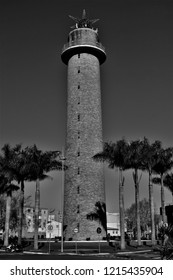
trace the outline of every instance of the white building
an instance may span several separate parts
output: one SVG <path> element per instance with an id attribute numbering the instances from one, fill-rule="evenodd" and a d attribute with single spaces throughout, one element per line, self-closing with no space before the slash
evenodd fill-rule
<path id="1" fill-rule="evenodd" d="M 119 213 L 111 213 L 107 212 L 107 233 L 111 235 L 109 236 L 120 236 L 120 222 Z M 125 232 L 127 231 L 127 227 L 125 222 Z"/>
<path id="2" fill-rule="evenodd" d="M 120 236 L 120 226 L 119 217 L 119 213 L 111 213 L 107 212 L 107 234 L 110 234 L 110 236 Z"/>
<path id="3" fill-rule="evenodd" d="M 51 221 L 47 223 L 46 228 L 46 238 L 50 238 L 61 237 L 61 225 L 63 224 L 54 220 L 51 220 Z"/>
<path id="4" fill-rule="evenodd" d="M 39 217 L 39 226 L 38 230 L 39 238 L 50 238 L 50 234 L 51 236 L 51 238 L 58 237 L 62 236 L 61 235 L 61 223 L 56 221 L 55 220 L 55 216 L 54 214 L 50 214 L 49 216 L 49 210 L 45 208 L 41 208 L 40 210 Z M 23 232 L 23 236 L 28 238 L 32 238 L 34 235 L 34 219 L 35 211 L 34 207 L 26 207 L 24 208 L 25 218 L 25 224 Z M 52 229 L 51 232 L 48 228 L 50 224 Z"/>

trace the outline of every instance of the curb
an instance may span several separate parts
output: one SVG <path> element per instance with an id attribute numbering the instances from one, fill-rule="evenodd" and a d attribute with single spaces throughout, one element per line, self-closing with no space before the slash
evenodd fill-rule
<path id="1" fill-rule="evenodd" d="M 130 251 L 118 252 L 115 254 L 120 254 L 118 255 L 123 254 L 132 254 L 143 253 L 150 252 L 153 250 L 149 249 L 151 250 L 142 250 L 138 251 L 140 250 L 136 251 Z"/>
<path id="2" fill-rule="evenodd" d="M 23 251 L 23 253 L 28 254 L 36 254 L 45 255 L 49 255 L 49 253 L 47 252 L 41 252 L 27 251 Z"/>

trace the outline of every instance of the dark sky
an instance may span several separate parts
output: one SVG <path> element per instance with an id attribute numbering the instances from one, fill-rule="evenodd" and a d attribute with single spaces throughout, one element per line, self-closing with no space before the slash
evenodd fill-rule
<path id="1" fill-rule="evenodd" d="M 165 147 L 173 145 L 173 130 L 172 126 L 173 112 L 173 7 L 173 0 L 94 0 L 90 1 L 78 0 L 68 1 L 40 0 L 1 0 L 0 9 L 0 140 L 1 146 L 5 143 L 15 144 L 23 142 L 23 146 L 35 144 L 43 150 L 63 149 L 65 141 L 66 109 L 66 72 L 67 68 L 61 61 L 61 50 L 74 23 L 68 16 L 82 17 L 82 9 L 86 9 L 87 14 L 90 19 L 100 18 L 95 25 L 99 30 L 100 41 L 106 48 L 107 60 L 101 67 L 103 121 L 104 141 L 116 141 L 124 136 L 128 140 L 134 140 L 146 136 L 152 141 L 160 139 Z M 61 172 L 53 174 L 55 180 L 42 182 L 41 206 L 44 207 L 60 209 L 61 183 Z M 116 171 L 108 170 L 105 166 L 105 179 L 108 211 L 118 211 L 118 175 Z M 125 207 L 129 207 L 134 200 L 134 189 L 130 170 L 126 173 L 125 190 Z M 147 175 L 143 174 L 141 182 L 141 199 L 148 196 Z M 159 187 L 155 186 L 155 199 L 156 207 L 160 207 L 160 192 Z M 26 194 L 34 194 L 35 184 L 27 184 Z M 171 203 L 171 197 L 166 190 L 166 202 Z"/>

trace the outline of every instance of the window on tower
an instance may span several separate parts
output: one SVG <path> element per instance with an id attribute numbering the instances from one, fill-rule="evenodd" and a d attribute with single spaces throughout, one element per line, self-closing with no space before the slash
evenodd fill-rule
<path id="1" fill-rule="evenodd" d="M 79 204 L 77 207 L 77 213 L 81 212 L 80 211 L 79 207 L 80 208 Z"/>
<path id="2" fill-rule="evenodd" d="M 80 186 L 78 186 L 77 189 L 77 194 L 81 193 L 80 192 Z"/>
<path id="3" fill-rule="evenodd" d="M 78 166 L 78 176 L 80 173 L 80 168 Z"/>
<path id="4" fill-rule="evenodd" d="M 80 139 L 80 131 L 78 131 L 78 139 Z"/>
<path id="5" fill-rule="evenodd" d="M 80 114 L 78 114 L 78 121 L 80 121 Z"/>
<path id="6" fill-rule="evenodd" d="M 80 89 L 80 85 L 78 85 L 78 89 Z"/>
<path id="7" fill-rule="evenodd" d="M 80 65 L 78 68 L 78 73 L 80 73 Z"/>
<path id="8" fill-rule="evenodd" d="M 80 58 L 80 54 L 78 54 L 78 58 Z"/>
<path id="9" fill-rule="evenodd" d="M 79 149 L 77 155 L 80 156 L 80 151 Z"/>
<path id="10" fill-rule="evenodd" d="M 71 36 L 71 40 L 74 41 L 74 33 L 72 33 Z"/>
<path id="11" fill-rule="evenodd" d="M 81 37 L 81 32 L 78 32 L 77 35 L 78 35 L 77 38 L 80 39 Z"/>
<path id="12" fill-rule="evenodd" d="M 80 96 L 78 99 L 78 106 L 80 103 Z"/>

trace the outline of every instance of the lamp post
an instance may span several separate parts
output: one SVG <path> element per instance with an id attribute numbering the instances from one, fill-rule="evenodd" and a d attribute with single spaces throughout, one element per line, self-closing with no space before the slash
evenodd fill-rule
<path id="1" fill-rule="evenodd" d="M 51 251 L 50 246 L 51 239 L 51 235 L 53 228 L 52 223 L 51 225 L 52 220 L 51 219 L 51 214 L 56 210 L 54 209 L 50 211 L 49 209 L 48 219 L 48 222 L 49 224 L 47 228 L 48 228 L 49 236 L 49 255 Z"/>
<path id="2" fill-rule="evenodd" d="M 64 210 L 64 163 L 66 159 L 64 156 L 63 150 L 62 152 L 62 156 L 59 156 L 59 157 L 62 162 L 62 201 L 61 206 L 62 204 L 61 208 L 62 206 L 61 213 L 62 211 L 61 215 L 62 217 L 61 224 L 61 252 L 63 252 L 63 218 L 64 214 L 63 216 L 64 212 L 63 214 Z"/>

